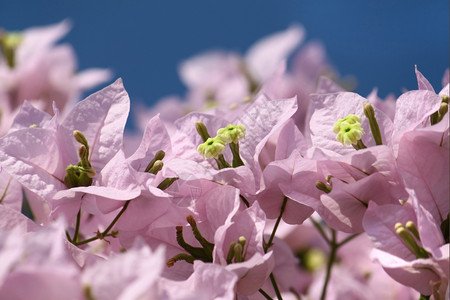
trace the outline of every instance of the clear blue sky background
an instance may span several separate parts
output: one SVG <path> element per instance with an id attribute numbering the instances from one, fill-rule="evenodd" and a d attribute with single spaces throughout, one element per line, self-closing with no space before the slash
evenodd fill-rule
<path id="1" fill-rule="evenodd" d="M 0 0 L 0 27 L 10 30 L 24 29 L 31 26 L 55 23 L 67 17 L 73 22 L 73 28 L 64 40 L 72 44 L 78 56 L 80 69 L 92 67 L 106 67 L 112 69 L 116 77 L 122 77 L 126 87 L 133 101 L 144 101 L 149 104 L 168 94 L 183 95 L 185 90 L 178 77 L 177 66 L 182 60 L 205 50 L 220 48 L 243 52 L 261 37 L 286 28 L 293 23 L 302 23 L 307 30 L 307 40 L 315 39 L 322 41 L 332 62 L 341 75 L 354 75 L 358 81 L 357 92 L 365 96 L 375 87 L 379 87 L 379 94 L 383 97 L 392 92 L 399 96 L 402 88 L 413 89 L 417 87 L 413 68 L 415 64 L 439 91 L 443 73 L 449 64 L 449 0 L 341 0 L 337 1 L 263 0 L 258 1 L 170 0 L 162 1 L 114 0 L 10 0 Z"/>

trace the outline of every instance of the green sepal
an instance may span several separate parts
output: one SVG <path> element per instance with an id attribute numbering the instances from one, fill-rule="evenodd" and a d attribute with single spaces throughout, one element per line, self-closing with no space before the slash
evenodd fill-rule
<path id="1" fill-rule="evenodd" d="M 64 179 L 64 184 L 69 188 L 77 187 L 82 186 L 88 186 L 92 185 L 93 180 L 82 166 L 78 165 L 75 166 L 70 164 L 66 169 L 66 175 Z"/>

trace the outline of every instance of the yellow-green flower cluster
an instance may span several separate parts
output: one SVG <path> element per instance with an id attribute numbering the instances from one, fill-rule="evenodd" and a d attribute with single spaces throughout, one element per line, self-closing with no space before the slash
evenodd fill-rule
<path id="1" fill-rule="evenodd" d="M 220 128 L 217 132 L 217 136 L 213 138 L 209 137 L 204 143 L 199 145 L 197 149 L 199 153 L 203 155 L 206 159 L 213 158 L 217 159 L 219 155 L 223 153 L 226 145 L 232 143 L 237 144 L 239 139 L 245 138 L 245 130 L 244 126 L 240 125 L 234 125 L 230 124 L 224 128 Z"/>
<path id="2" fill-rule="evenodd" d="M 206 159 L 213 158 L 218 158 L 219 155 L 222 154 L 224 149 L 225 149 L 225 143 L 222 139 L 218 137 L 213 137 L 215 138 L 208 138 L 204 143 L 199 145 L 197 149 L 199 153 L 203 155 Z"/>
<path id="3" fill-rule="evenodd" d="M 336 139 L 340 142 L 345 146 L 356 145 L 361 138 L 364 133 L 365 133 L 361 126 L 361 119 L 358 115 L 351 114 L 346 117 L 338 120 L 335 124 L 333 128 L 333 132 L 337 134 Z"/>
<path id="4" fill-rule="evenodd" d="M 217 132 L 217 136 L 221 138 L 225 143 L 229 143 L 233 142 L 234 144 L 238 143 L 238 140 L 244 138 L 245 136 L 245 127 L 241 125 L 234 125 L 230 124 L 224 128 L 219 129 Z"/>

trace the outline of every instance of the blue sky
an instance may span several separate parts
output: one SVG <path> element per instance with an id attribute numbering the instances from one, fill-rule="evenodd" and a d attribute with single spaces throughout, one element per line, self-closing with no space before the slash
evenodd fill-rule
<path id="1" fill-rule="evenodd" d="M 300 23 L 306 28 L 307 40 L 320 40 L 325 46 L 330 59 L 341 75 L 354 75 L 358 81 L 357 92 L 365 96 L 375 87 L 379 87 L 379 95 L 384 96 L 391 92 L 399 95 L 403 88 L 412 89 L 416 88 L 414 69 L 415 64 L 439 91 L 442 76 L 449 63 L 449 1 L 399 0 L 358 1 L 354 0 L 326 1 L 265 0 L 257 1 L 169 0 L 165 1 L 49 0 L 12 1 L 0 0 L 0 27 L 10 30 L 24 29 L 31 26 L 55 23 L 67 18 L 73 22 L 73 28 L 64 40 L 72 44 L 78 56 L 80 69 L 92 67 L 104 67 L 112 69 L 116 77 L 122 77 L 126 87 L 133 101 L 144 101 L 149 104 L 168 94 L 183 95 L 185 90 L 178 77 L 177 66 L 183 60 L 195 54 L 211 49 L 228 49 L 242 53 L 257 40 L 271 33 L 285 29 L 293 23 Z"/>

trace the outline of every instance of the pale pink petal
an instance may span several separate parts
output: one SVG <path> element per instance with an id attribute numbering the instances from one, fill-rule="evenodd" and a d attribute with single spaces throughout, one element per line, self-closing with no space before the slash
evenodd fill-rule
<path id="1" fill-rule="evenodd" d="M 262 287 L 264 283 L 267 279 L 272 271 L 275 265 L 273 255 L 273 251 L 263 255 L 259 253 L 255 253 L 251 258 L 241 263 L 227 265 L 226 269 L 232 272 L 238 276 L 237 292 L 246 295 L 250 295 L 258 291 L 258 289 Z"/>
<path id="2" fill-rule="evenodd" d="M 6 171 L 17 179 L 23 185 L 44 199 L 50 200 L 57 191 L 66 188 L 63 182 L 66 167 L 63 163 L 60 150 L 56 141 L 56 136 L 54 131 L 37 128 L 24 129 L 14 132 L 0 140 L 0 157 L 2 164 Z"/>
<path id="3" fill-rule="evenodd" d="M 145 128 L 141 143 L 135 153 L 128 158 L 127 160 L 133 168 L 137 171 L 144 171 L 148 164 L 154 157 L 157 151 L 163 150 L 165 153 L 165 157 L 172 157 L 172 152 L 171 139 L 164 125 L 161 121 L 158 115 L 149 120 Z"/>
<path id="4" fill-rule="evenodd" d="M 93 68 L 91 68 L 78 73 L 77 73 L 74 79 L 76 83 L 76 86 L 81 90 L 86 90 L 90 89 L 111 79 L 113 73 L 109 70 Z"/>
<path id="5" fill-rule="evenodd" d="M 429 116 L 439 109 L 442 99 L 438 95 L 431 91 L 425 90 L 419 90 L 417 91 L 410 91 L 403 94 L 397 99 L 396 106 L 396 111 L 394 119 L 394 142 L 398 142 L 403 134 L 408 131 L 412 130 L 417 127 L 424 127 L 427 123 Z"/>
<path id="6" fill-rule="evenodd" d="M 22 43 L 17 51 L 16 58 L 16 62 L 20 65 L 36 53 L 38 53 L 49 48 L 58 40 L 66 34 L 69 30 L 71 26 L 69 21 L 65 20 L 61 22 L 56 24 L 43 27 L 38 27 L 30 28 L 24 31 L 23 35 L 24 35 Z"/>
<path id="7" fill-rule="evenodd" d="M 82 280 L 85 287 L 89 287 L 92 296 L 99 300 L 114 299 L 152 299 L 151 292 L 155 290 L 159 276 L 164 266 L 164 252 L 162 248 L 158 248 L 154 253 L 146 246 L 142 246 L 144 247 L 128 249 L 127 252 L 111 257 L 107 260 L 98 262 L 97 264 L 87 267 L 83 274 Z"/>
<path id="8" fill-rule="evenodd" d="M 86 136 L 90 149 L 90 161 L 94 169 L 98 171 L 115 155 L 117 151 L 123 147 L 123 132 L 128 115 L 129 109 L 129 98 L 120 78 L 116 82 L 98 92 L 91 95 L 83 101 L 79 102 L 67 116 L 63 122 L 58 133 L 58 138 L 65 156 L 66 161 L 78 160 L 77 151 L 79 144 L 73 137 L 73 130 L 79 130 Z"/>
<path id="9" fill-rule="evenodd" d="M 5 206 L 20 212 L 22 207 L 22 185 L 15 179 L 9 175 L 6 171 L 2 170 L 2 168 L 0 165 L 0 205 Z"/>
<path id="10" fill-rule="evenodd" d="M 396 223 L 400 222 L 400 223 L 404 224 L 409 221 L 411 221 L 417 224 L 416 216 L 411 206 L 407 204 L 403 205 L 396 205 L 392 204 L 384 205 L 379 205 L 371 201 L 364 217 L 363 224 L 365 230 L 373 242 L 375 247 L 381 250 L 385 251 L 409 261 L 414 260 L 416 257 L 397 234 L 395 228 Z"/>
<path id="11" fill-rule="evenodd" d="M 444 132 L 427 130 L 418 130 L 410 132 L 404 134 L 399 144 L 398 165 L 399 170 L 404 178 L 406 187 L 414 190 L 420 204 L 433 215 L 434 219 L 441 222 L 445 219 L 449 209 L 450 201 L 448 181 L 450 180 L 449 175 L 449 141 L 448 128 Z M 446 124 L 437 124 L 437 126 L 442 125 Z"/>
<path id="12" fill-rule="evenodd" d="M 442 273 L 442 271 L 437 263 L 434 262 L 430 259 L 419 259 L 412 261 L 406 261 L 398 257 L 377 249 L 374 249 L 371 255 L 372 258 L 380 263 L 388 274 L 393 278 L 400 283 L 413 288 L 425 295 L 430 295 L 432 290 L 431 291 L 430 281 L 436 282 L 440 281 L 439 273 Z"/>
<path id="13" fill-rule="evenodd" d="M 304 30 L 302 26 L 298 25 L 294 25 L 286 30 L 269 36 L 256 43 L 247 52 L 245 61 L 253 77 L 259 82 L 263 82 L 271 76 L 281 62 L 286 59 L 289 55 L 300 43 L 304 37 Z"/>
<path id="14" fill-rule="evenodd" d="M 18 211 L 2 205 L 0 207 L 0 231 L 9 231 L 16 230 L 18 235 L 23 234 L 29 232 L 38 230 L 39 226 L 24 215 Z M 6 260 L 1 260 L 4 261 Z"/>
<path id="15" fill-rule="evenodd" d="M 376 202 L 379 204 L 386 204 L 391 203 L 388 184 L 380 173 L 374 173 L 352 184 L 347 184 L 340 181 L 332 179 L 332 184 L 333 188 L 331 192 L 327 194 L 323 194 L 320 198 L 324 208 L 318 212 L 322 218 L 333 228 L 350 233 L 356 233 L 364 231 L 362 224 L 363 217 L 370 202 Z"/>
<path id="16" fill-rule="evenodd" d="M 191 88 L 199 87 L 214 88 L 221 84 L 222 81 L 226 78 L 234 75 L 239 72 L 239 67 L 240 59 L 237 54 L 220 52 L 209 52 L 198 55 L 185 61 L 180 65 L 179 70 L 180 77 L 185 85 Z"/>
<path id="17" fill-rule="evenodd" d="M 16 131 L 20 129 L 25 129 L 35 125 L 39 128 L 48 128 L 52 119 L 52 117 L 47 113 L 40 110 L 36 108 L 26 100 L 21 107 L 19 112 L 16 116 L 12 125 L 9 132 Z"/>
<path id="18" fill-rule="evenodd" d="M 219 265 L 207 264 L 200 261 L 194 261 L 194 272 L 187 280 L 179 282 L 175 281 L 163 280 L 161 285 L 164 289 L 170 299 L 179 300 L 207 300 L 211 299 L 226 300 L 231 300 L 235 298 L 235 286 L 238 278 L 234 273 Z"/>
<path id="19" fill-rule="evenodd" d="M 333 132 L 333 126 L 338 120 L 346 117 L 350 114 L 354 114 L 361 117 L 361 125 L 365 133 L 362 137 L 364 144 L 369 147 L 375 145 L 373 137 L 371 133 L 368 120 L 364 115 L 364 110 L 363 105 L 369 101 L 355 93 L 345 92 L 340 93 L 326 94 L 315 94 L 311 95 L 313 113 L 310 120 L 311 136 L 313 146 L 319 147 L 332 153 L 347 154 L 355 151 L 352 146 L 345 146 L 340 142 L 336 140 L 336 133 Z M 383 144 L 389 144 L 393 128 L 392 120 L 381 111 L 374 108 L 377 121 L 380 128 Z"/>
<path id="20" fill-rule="evenodd" d="M 416 64 L 415 68 L 416 78 L 417 76 L 418 88 L 420 90 L 429 90 L 427 91 L 435 92 L 432 86 L 429 82 L 418 69 Z"/>

